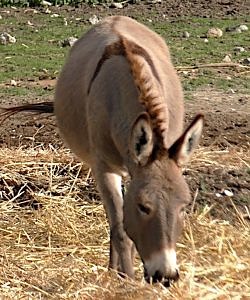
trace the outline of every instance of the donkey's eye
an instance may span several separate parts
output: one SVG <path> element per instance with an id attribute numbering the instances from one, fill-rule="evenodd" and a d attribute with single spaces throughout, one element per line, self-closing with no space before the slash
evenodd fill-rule
<path id="1" fill-rule="evenodd" d="M 138 205 L 138 210 L 142 213 L 148 215 L 150 214 L 151 210 L 152 209 L 148 206 L 144 205 L 140 203 Z"/>

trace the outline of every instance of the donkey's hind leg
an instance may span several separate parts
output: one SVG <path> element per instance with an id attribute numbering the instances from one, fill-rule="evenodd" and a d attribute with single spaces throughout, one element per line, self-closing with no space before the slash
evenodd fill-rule
<path id="1" fill-rule="evenodd" d="M 101 194 L 102 199 L 107 216 L 109 221 L 110 229 L 110 254 L 109 267 L 117 270 L 128 275 L 130 277 L 134 277 L 134 272 L 132 259 L 131 255 L 131 251 L 133 243 L 128 237 L 124 230 L 123 223 L 123 199 L 121 189 L 121 176 L 118 175 L 110 170 L 110 168 L 104 163 L 97 162 L 98 168 L 93 168 L 94 175 L 97 182 L 98 188 Z"/>

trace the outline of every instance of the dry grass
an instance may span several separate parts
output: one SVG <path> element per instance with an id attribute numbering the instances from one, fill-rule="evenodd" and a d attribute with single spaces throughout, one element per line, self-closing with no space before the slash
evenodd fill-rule
<path id="1" fill-rule="evenodd" d="M 137 280 L 121 279 L 114 273 L 106 269 L 108 258 L 109 231 L 104 212 L 95 189 L 88 168 L 74 160 L 67 150 L 43 149 L 39 147 L 26 150 L 0 149 L 0 181 L 2 190 L 0 196 L 4 200 L 0 202 L 0 299 L 207 299 L 250 299 L 250 235 L 248 220 L 235 210 L 236 226 L 226 221 L 212 218 L 209 213 L 210 207 L 206 207 L 188 216 L 183 236 L 178 245 L 178 255 L 180 267 L 181 280 L 168 290 L 160 285 L 151 286 L 142 281 L 141 263 L 137 259 L 136 268 Z M 247 158 L 249 153 L 235 153 L 201 149 L 193 159 L 192 169 L 199 165 L 229 165 L 238 168 L 246 166 L 249 162 Z M 33 206 L 24 206 L 24 202 L 33 199 Z"/>

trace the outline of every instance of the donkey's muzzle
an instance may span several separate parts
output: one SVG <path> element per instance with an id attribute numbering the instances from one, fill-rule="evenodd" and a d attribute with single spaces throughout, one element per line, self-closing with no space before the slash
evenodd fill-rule
<path id="1" fill-rule="evenodd" d="M 168 288 L 173 283 L 179 279 L 179 273 L 177 269 L 175 273 L 176 274 L 172 274 L 171 277 L 167 277 L 163 275 L 160 271 L 156 271 L 154 275 L 153 276 L 149 276 L 146 269 L 144 267 L 144 276 L 145 280 L 149 283 L 156 283 L 158 282 L 162 284 L 166 287 Z"/>

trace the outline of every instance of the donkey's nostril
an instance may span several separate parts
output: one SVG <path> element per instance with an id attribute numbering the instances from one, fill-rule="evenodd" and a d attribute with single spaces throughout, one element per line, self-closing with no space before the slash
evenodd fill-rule
<path id="1" fill-rule="evenodd" d="M 160 271 L 156 271 L 152 278 L 153 279 L 153 283 L 160 282 L 162 281 L 163 277 L 162 273 Z"/>
<path id="2" fill-rule="evenodd" d="M 170 286 L 170 279 L 163 279 L 165 280 L 161 283 L 165 286 L 163 287 L 169 288 Z"/>

